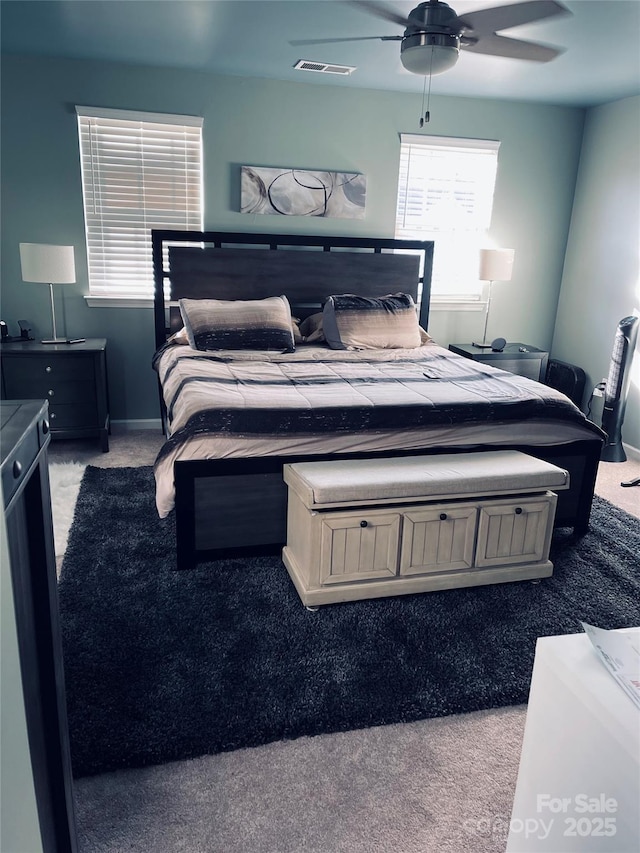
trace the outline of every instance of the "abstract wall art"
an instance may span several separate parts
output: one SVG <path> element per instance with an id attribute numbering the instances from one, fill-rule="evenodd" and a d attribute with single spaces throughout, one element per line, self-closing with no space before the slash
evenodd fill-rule
<path id="1" fill-rule="evenodd" d="M 241 166 L 241 213 L 298 216 L 311 216 L 354 219 L 363 219 L 365 214 L 366 178 L 363 174 L 284 168 Z"/>

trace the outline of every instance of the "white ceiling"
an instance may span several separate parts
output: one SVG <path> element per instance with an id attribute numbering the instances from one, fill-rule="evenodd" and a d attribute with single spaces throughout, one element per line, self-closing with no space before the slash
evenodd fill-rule
<path id="1" fill-rule="evenodd" d="M 422 92 L 424 80 L 403 70 L 399 60 L 400 42 L 362 41 L 300 47 L 290 46 L 290 40 L 313 38 L 339 38 L 403 34 L 401 26 L 367 15 L 363 10 L 341 0 L 2 0 L 0 27 L 3 52 L 104 60 L 192 69 L 214 73 L 298 81 L 315 84 L 370 88 L 406 92 Z M 432 94 L 511 99 L 587 107 L 640 93 L 640 0 L 570 0 L 564 4 L 572 13 L 502 33 L 565 48 L 564 54 L 546 64 L 485 56 L 463 51 L 455 68 L 432 79 Z M 292 69 L 298 59 L 358 66 L 349 78 Z M 450 4 L 457 14 L 511 2 L 506 0 L 451 0 Z M 401 15 L 407 15 L 418 2 L 389 2 Z"/>

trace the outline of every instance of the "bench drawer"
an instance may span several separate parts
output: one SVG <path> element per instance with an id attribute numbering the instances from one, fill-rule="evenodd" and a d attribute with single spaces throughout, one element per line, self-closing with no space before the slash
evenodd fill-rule
<path id="1" fill-rule="evenodd" d="M 365 511 L 354 513 L 330 513 L 322 516 L 320 538 L 321 543 L 320 564 L 320 583 L 326 584 L 396 577 L 398 569 L 400 518 L 399 513 Z"/>
<path id="2" fill-rule="evenodd" d="M 476 505 L 442 505 L 428 508 L 405 511 L 404 516 L 400 568 L 400 575 L 420 574 L 472 568 L 474 560 L 474 544 L 477 509 Z"/>
<path id="3" fill-rule="evenodd" d="M 557 498 L 555 494 L 548 492 L 543 496 L 494 503 L 480 507 L 475 563 L 478 567 L 509 565 L 539 562 L 546 558 L 548 554 Z"/>

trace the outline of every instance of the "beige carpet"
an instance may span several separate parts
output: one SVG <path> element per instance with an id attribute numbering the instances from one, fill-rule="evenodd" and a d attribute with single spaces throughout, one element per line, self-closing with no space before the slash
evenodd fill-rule
<path id="1" fill-rule="evenodd" d="M 526 705 L 418 722 L 301 739 L 144 769 L 120 771 L 81 779 L 75 785 L 80 853 L 148 853 L 333 853 L 502 853 L 505 848 L 525 721 Z M 159 434 L 143 432 L 111 437 L 111 452 L 103 455 L 91 442 L 59 442 L 51 446 L 51 462 L 80 462 L 104 467 L 151 464 L 163 440 Z M 640 518 L 640 487 L 623 489 L 619 483 L 640 475 L 640 460 L 601 464 L 596 493 Z"/>
<path id="2" fill-rule="evenodd" d="M 596 493 L 627 512 L 640 518 L 640 485 L 632 487 L 622 487 L 621 483 L 640 478 L 640 459 L 629 458 L 623 463 L 611 463 L 601 462 L 599 466 L 596 488 Z"/>

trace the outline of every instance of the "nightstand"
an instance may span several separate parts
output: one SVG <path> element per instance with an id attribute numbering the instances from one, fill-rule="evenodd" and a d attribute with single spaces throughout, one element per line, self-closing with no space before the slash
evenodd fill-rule
<path id="1" fill-rule="evenodd" d="M 468 343 L 458 344 L 450 344 L 448 348 L 453 352 L 476 361 L 490 364 L 497 368 L 544 383 L 546 376 L 548 357 L 549 353 L 528 344 L 518 342 L 507 344 L 503 351 L 497 352 Z"/>
<path id="2" fill-rule="evenodd" d="M 2 398 L 7 399 L 37 399 L 48 400 L 51 432 L 51 439 L 99 437 L 103 453 L 109 450 L 109 433 L 110 423 L 108 401 L 106 357 L 106 339 L 97 338 L 74 344 L 43 344 L 33 341 L 4 344 L 1 350 L 2 374 Z"/>

